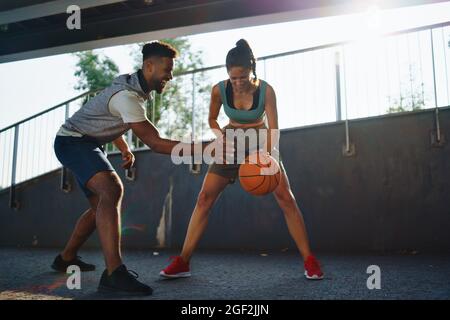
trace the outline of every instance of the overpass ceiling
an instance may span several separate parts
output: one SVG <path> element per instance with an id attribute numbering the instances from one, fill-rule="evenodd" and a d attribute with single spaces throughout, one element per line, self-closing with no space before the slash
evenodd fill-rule
<path id="1" fill-rule="evenodd" d="M 321 0 L 154 0 L 77 0 L 46 1 L 42 0 L 1 0 L 0 5 L 0 63 L 91 49 L 170 37 L 242 27 L 349 13 L 368 7 L 374 1 L 336 0 L 327 1 Z M 74 3 L 81 8 L 81 30 L 69 30 L 65 24 L 69 16 L 65 9 Z M 415 0 L 394 0 L 386 1 L 378 0 L 378 4 L 381 9 L 395 7 L 443 2 L 438 0 L 423 1 Z"/>

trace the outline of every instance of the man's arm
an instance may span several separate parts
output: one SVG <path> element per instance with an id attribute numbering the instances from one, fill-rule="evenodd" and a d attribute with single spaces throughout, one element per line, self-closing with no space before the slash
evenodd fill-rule
<path id="1" fill-rule="evenodd" d="M 180 143 L 184 145 L 182 150 L 190 150 L 189 156 L 194 153 L 194 149 L 197 149 L 193 143 L 183 143 L 179 141 L 161 138 L 159 132 L 155 126 L 151 122 L 146 120 L 141 122 L 131 123 L 130 124 L 132 130 L 139 139 L 143 142 L 155 152 L 165 154 L 171 154 L 173 148 Z M 202 150 L 211 142 L 204 142 L 199 144 L 203 145 L 200 149 Z"/>
<path id="2" fill-rule="evenodd" d="M 113 144 L 119 149 L 122 154 L 126 152 L 131 152 L 131 151 L 127 143 L 123 137 L 124 136 L 120 136 L 120 137 L 113 141 Z"/>
<path id="3" fill-rule="evenodd" d="M 135 159 L 135 158 L 123 136 L 120 136 L 120 137 L 114 140 L 113 143 L 120 151 L 122 155 L 122 160 L 124 160 L 124 162 L 122 165 L 123 168 L 128 169 L 132 167 L 134 163 Z"/>

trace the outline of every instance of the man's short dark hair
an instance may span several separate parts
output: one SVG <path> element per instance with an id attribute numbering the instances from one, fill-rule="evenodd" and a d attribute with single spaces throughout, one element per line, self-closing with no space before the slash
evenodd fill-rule
<path id="1" fill-rule="evenodd" d="M 142 49 L 143 61 L 148 58 L 151 57 L 166 57 L 174 59 L 178 56 L 178 51 L 170 45 L 166 43 L 158 41 L 156 41 L 145 44 Z"/>

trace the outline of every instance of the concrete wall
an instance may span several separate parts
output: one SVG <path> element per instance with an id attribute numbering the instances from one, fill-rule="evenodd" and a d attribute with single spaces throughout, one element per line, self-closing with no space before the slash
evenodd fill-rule
<path id="1" fill-rule="evenodd" d="M 282 131 L 281 152 L 293 192 L 303 212 L 313 250 L 341 252 L 372 251 L 380 252 L 405 250 L 436 251 L 450 251 L 450 147 L 448 143 L 441 147 L 432 147 L 430 135 L 434 128 L 434 110 L 350 121 L 350 140 L 355 146 L 356 156 L 346 158 L 341 151 L 345 141 L 345 123 L 334 123 Z M 191 175 L 187 165 L 174 166 L 169 157 L 144 151 L 137 153 L 137 179 L 133 181 L 124 180 L 125 196 L 123 203 L 123 242 L 125 247 L 154 248 L 160 246 L 181 247 L 188 223 L 207 167 L 202 167 L 202 175 Z M 18 192 L 21 208 L 17 212 L 8 208 L 8 192 L 0 193 L 0 246 L 27 246 L 62 247 L 78 217 L 88 204 L 75 183 L 72 193 L 64 193 L 59 188 L 60 172 L 54 172 L 20 185 Z M 237 182 L 226 189 L 212 210 L 209 225 L 200 245 L 203 248 L 295 248 L 287 229 L 282 212 L 272 196 L 254 197 L 245 193 Z M 440 111 L 441 130 L 450 139 L 450 109 L 446 108 Z M 88 246 L 99 246 L 96 235 L 88 241 Z M 119 156 L 111 156 L 113 165 L 119 168 Z M 123 170 L 119 169 L 119 174 L 123 177 Z"/>

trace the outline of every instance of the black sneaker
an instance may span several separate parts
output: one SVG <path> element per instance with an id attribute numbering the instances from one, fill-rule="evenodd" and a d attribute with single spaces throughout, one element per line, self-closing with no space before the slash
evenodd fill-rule
<path id="1" fill-rule="evenodd" d="M 95 269 L 95 265 L 90 264 L 86 263 L 81 260 L 81 257 L 78 256 L 70 261 L 66 261 L 62 259 L 61 255 L 59 254 L 54 260 L 53 264 L 51 266 L 53 269 L 57 271 L 66 273 L 67 269 L 70 265 L 75 265 L 79 267 L 81 272 L 88 271 L 94 271 Z"/>
<path id="2" fill-rule="evenodd" d="M 104 293 L 115 293 L 137 295 L 151 295 L 153 291 L 152 288 L 142 283 L 137 280 L 138 276 L 135 272 L 131 270 L 127 270 L 126 266 L 122 264 L 122 265 L 117 268 L 109 276 L 106 268 L 103 273 L 98 287 L 98 291 Z"/>

